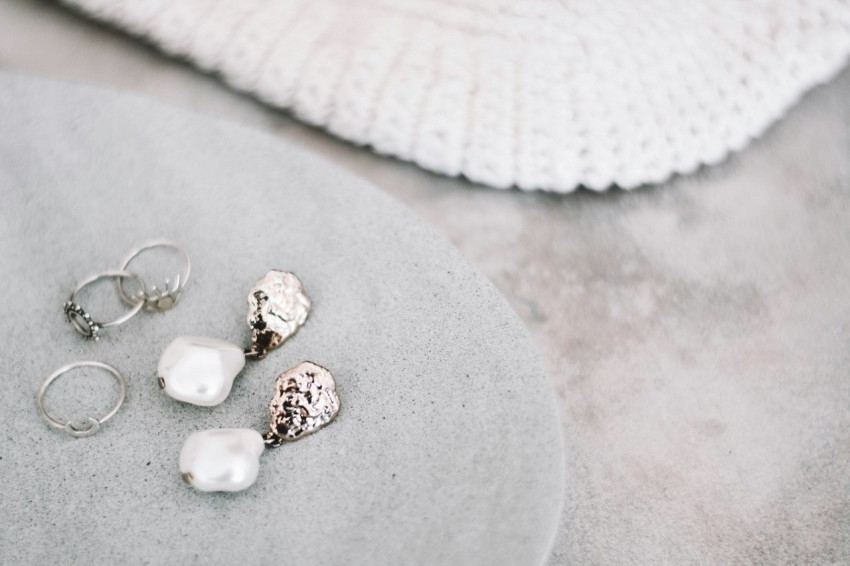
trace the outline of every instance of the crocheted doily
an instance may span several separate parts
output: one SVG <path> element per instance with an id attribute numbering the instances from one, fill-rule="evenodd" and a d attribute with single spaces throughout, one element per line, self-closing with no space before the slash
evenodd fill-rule
<path id="1" fill-rule="evenodd" d="M 186 57 L 204 70 L 216 71 L 230 84 L 338 136 L 446 175 L 460 175 L 490 186 L 569 192 L 580 185 L 601 190 L 614 184 L 627 189 L 720 161 L 732 150 L 738 150 L 780 116 L 809 88 L 834 76 L 850 54 L 850 0 L 673 0 L 596 2 L 585 0 L 191 0 L 64 0 L 87 13 L 149 40 L 171 55 Z"/>

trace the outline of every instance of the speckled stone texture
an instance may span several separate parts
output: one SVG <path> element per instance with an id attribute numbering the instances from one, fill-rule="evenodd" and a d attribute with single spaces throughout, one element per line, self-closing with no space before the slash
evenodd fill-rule
<path id="1" fill-rule="evenodd" d="M 138 98 L 22 76 L 2 75 L 0 79 L 0 254 L 4 288 L 0 306 L 5 316 L 0 363 L 0 494 L 0 562 L 11 564 L 117 563 L 186 564 L 404 564 L 529 564 L 542 562 L 550 551 L 561 507 L 564 473 L 562 440 L 553 390 L 522 325 L 495 288 L 442 238 L 393 201 L 347 173 L 268 136 Z M 192 431 L 221 427 L 266 430 L 276 375 L 306 358 L 332 369 L 343 408 L 334 422 L 318 433 L 263 455 L 258 482 L 244 494 L 201 494 L 182 483 L 176 464 L 182 443 Z M 194 334 L 247 343 L 246 292 L 271 267 L 294 271 L 315 304 L 309 321 L 286 345 L 246 367 L 225 404 L 212 409 L 173 402 L 157 388 L 156 367 L 161 350 L 176 336 Z M 133 245 L 152 237 L 169 237 L 186 246 L 193 259 L 192 277 L 177 308 L 164 314 L 143 314 L 122 327 L 109 329 L 98 344 L 84 341 L 64 322 L 61 307 L 75 281 L 94 270 L 114 266 Z M 126 406 L 94 437 L 76 440 L 46 426 L 36 411 L 35 394 L 44 376 L 70 360 L 96 358 L 119 367 L 129 382 Z M 109 383 L 93 374 L 87 382 L 69 378 L 47 399 L 59 414 L 72 410 L 71 396 L 91 411 L 109 402 Z"/>
<path id="2" fill-rule="evenodd" d="M 850 70 L 809 94 L 759 141 L 727 162 L 646 190 L 599 195 L 581 191 L 566 198 L 482 189 L 464 181 L 428 174 L 419 168 L 351 146 L 228 89 L 218 81 L 148 47 L 43 0 L 0 0 L 0 66 L 138 92 L 239 122 L 310 149 L 399 199 L 447 236 L 497 286 L 523 320 L 540 351 L 560 398 L 567 451 L 566 502 L 551 564 L 850 564 L 850 305 L 850 233 Z"/>

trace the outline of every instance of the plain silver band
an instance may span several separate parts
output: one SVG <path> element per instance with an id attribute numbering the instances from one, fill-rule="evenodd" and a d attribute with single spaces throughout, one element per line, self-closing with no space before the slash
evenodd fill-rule
<path id="1" fill-rule="evenodd" d="M 76 304 L 75 297 L 85 287 L 101 279 L 109 277 L 115 277 L 121 279 L 127 277 L 136 279 L 144 290 L 144 283 L 139 276 L 131 272 L 120 270 L 108 270 L 91 276 L 80 282 L 71 294 L 69 301 Z M 144 304 L 143 300 L 137 300 L 128 312 L 114 320 L 106 323 L 96 322 L 99 327 L 105 328 L 122 324 L 137 314 Z M 74 316 L 69 318 L 76 331 L 85 336 L 89 336 L 90 332 L 79 323 Z"/>
<path id="2" fill-rule="evenodd" d="M 136 248 L 125 258 L 121 266 L 120 270 L 126 270 L 131 262 L 144 251 L 154 248 L 161 247 L 171 248 L 175 250 L 185 258 L 186 263 L 186 267 L 182 280 L 178 274 L 178 282 L 174 290 L 175 294 L 179 293 L 187 284 L 191 271 L 191 261 L 188 252 L 182 247 L 171 241 L 163 239 L 147 242 Z M 120 278 L 117 283 L 119 295 L 124 302 L 130 305 L 135 305 L 135 300 L 127 295 L 123 288 L 123 282 Z M 143 285 L 143 294 L 141 297 L 144 302 L 154 301 L 157 297 L 148 296 Z"/>
<path id="3" fill-rule="evenodd" d="M 83 437 L 95 434 L 99 429 L 101 425 L 115 415 L 124 402 L 126 391 L 126 384 L 123 375 L 115 368 L 107 364 L 95 361 L 80 361 L 68 364 L 58 369 L 44 381 L 37 395 L 37 404 L 42 417 L 52 426 L 62 430 L 75 437 Z M 88 418 L 89 428 L 79 429 L 75 428 L 70 420 L 63 423 L 51 417 L 47 412 L 44 406 L 44 396 L 49 385 L 61 376 L 78 367 L 95 367 L 103 369 L 114 375 L 119 383 L 119 399 L 115 406 L 103 417 L 99 419 L 91 417 Z"/>

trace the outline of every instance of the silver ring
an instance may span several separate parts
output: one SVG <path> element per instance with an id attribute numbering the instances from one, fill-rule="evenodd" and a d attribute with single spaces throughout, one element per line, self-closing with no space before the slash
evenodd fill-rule
<path id="1" fill-rule="evenodd" d="M 123 287 L 123 280 L 119 279 L 117 283 L 119 295 L 124 302 L 130 305 L 135 305 L 136 301 L 142 298 L 145 310 L 155 312 L 161 312 L 171 309 L 177 302 L 188 281 L 191 270 L 191 262 L 188 252 L 182 247 L 168 240 L 155 240 L 143 244 L 135 249 L 126 257 L 121 266 L 120 270 L 127 270 L 131 262 L 144 251 L 159 247 L 172 248 L 184 257 L 186 264 L 185 272 L 178 273 L 173 282 L 166 278 L 164 287 L 160 290 L 156 285 L 150 286 L 150 291 L 143 285 L 139 294 L 134 297 L 128 296 Z"/>
<path id="2" fill-rule="evenodd" d="M 103 278 L 114 277 L 120 280 L 127 277 L 136 279 L 143 290 L 144 282 L 138 275 L 124 270 L 108 270 L 89 277 L 79 283 L 70 296 L 63 309 L 67 319 L 77 332 L 88 338 L 99 340 L 99 329 L 122 324 L 137 314 L 144 304 L 143 300 L 137 299 L 130 310 L 116 319 L 108 322 L 95 322 L 91 317 L 76 301 L 76 295 L 85 287 Z"/>
<path id="3" fill-rule="evenodd" d="M 126 391 L 125 377 L 112 366 L 96 361 L 81 361 L 68 364 L 58 369 L 44 381 L 37 395 L 37 405 L 42 416 L 51 426 L 63 430 L 70 435 L 76 437 L 84 437 L 93 435 L 100 429 L 101 425 L 114 416 L 124 402 Z M 96 367 L 106 370 L 116 377 L 120 388 L 118 402 L 103 418 L 88 417 L 87 426 L 80 428 L 75 427 L 71 421 L 61 422 L 50 416 L 44 406 L 44 396 L 49 385 L 58 378 L 71 370 L 81 367 Z"/>

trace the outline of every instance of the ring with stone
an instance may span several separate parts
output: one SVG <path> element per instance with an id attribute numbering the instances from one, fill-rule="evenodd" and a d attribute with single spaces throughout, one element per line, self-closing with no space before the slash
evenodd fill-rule
<path id="1" fill-rule="evenodd" d="M 184 270 L 172 279 L 166 278 L 163 286 L 151 285 L 147 287 L 143 286 L 137 294 L 132 296 L 128 295 L 124 287 L 124 281 L 119 278 L 117 282 L 118 293 L 122 300 L 129 305 L 134 305 L 140 298 L 143 302 L 143 307 L 146 311 L 155 312 L 163 312 L 174 307 L 187 283 L 191 272 L 191 262 L 188 252 L 182 247 L 175 243 L 168 240 L 154 240 L 143 244 L 131 251 L 121 264 L 120 270 L 128 270 L 131 263 L 139 256 L 149 250 L 156 248 L 168 248 L 174 250 L 181 255 L 185 266 Z"/>
<path id="2" fill-rule="evenodd" d="M 122 374 L 115 368 L 105 363 L 94 361 L 81 361 L 68 364 L 58 369 L 44 380 L 37 394 L 37 404 L 41 415 L 48 424 L 64 431 L 68 434 L 75 437 L 84 437 L 93 435 L 100 429 L 101 425 L 115 415 L 123 403 L 126 393 L 126 383 Z M 88 417 L 84 426 L 79 427 L 74 425 L 71 420 L 63 422 L 58 420 L 50 415 L 45 407 L 44 398 L 48 387 L 56 380 L 70 371 L 82 367 L 92 367 L 104 369 L 115 377 L 119 385 L 119 399 L 110 411 L 105 416 L 98 418 Z"/>
<path id="3" fill-rule="evenodd" d="M 89 277 L 80 282 L 72 292 L 63 309 L 67 320 L 77 332 L 90 339 L 99 341 L 99 333 L 101 329 L 120 325 L 127 321 L 140 311 L 144 303 L 140 298 L 132 304 L 132 308 L 114 320 L 106 322 L 95 321 L 90 314 L 77 302 L 77 295 L 86 287 L 104 278 L 130 278 L 135 280 L 140 287 L 144 290 L 144 283 L 140 277 L 134 273 L 122 270 L 108 270 Z"/>

